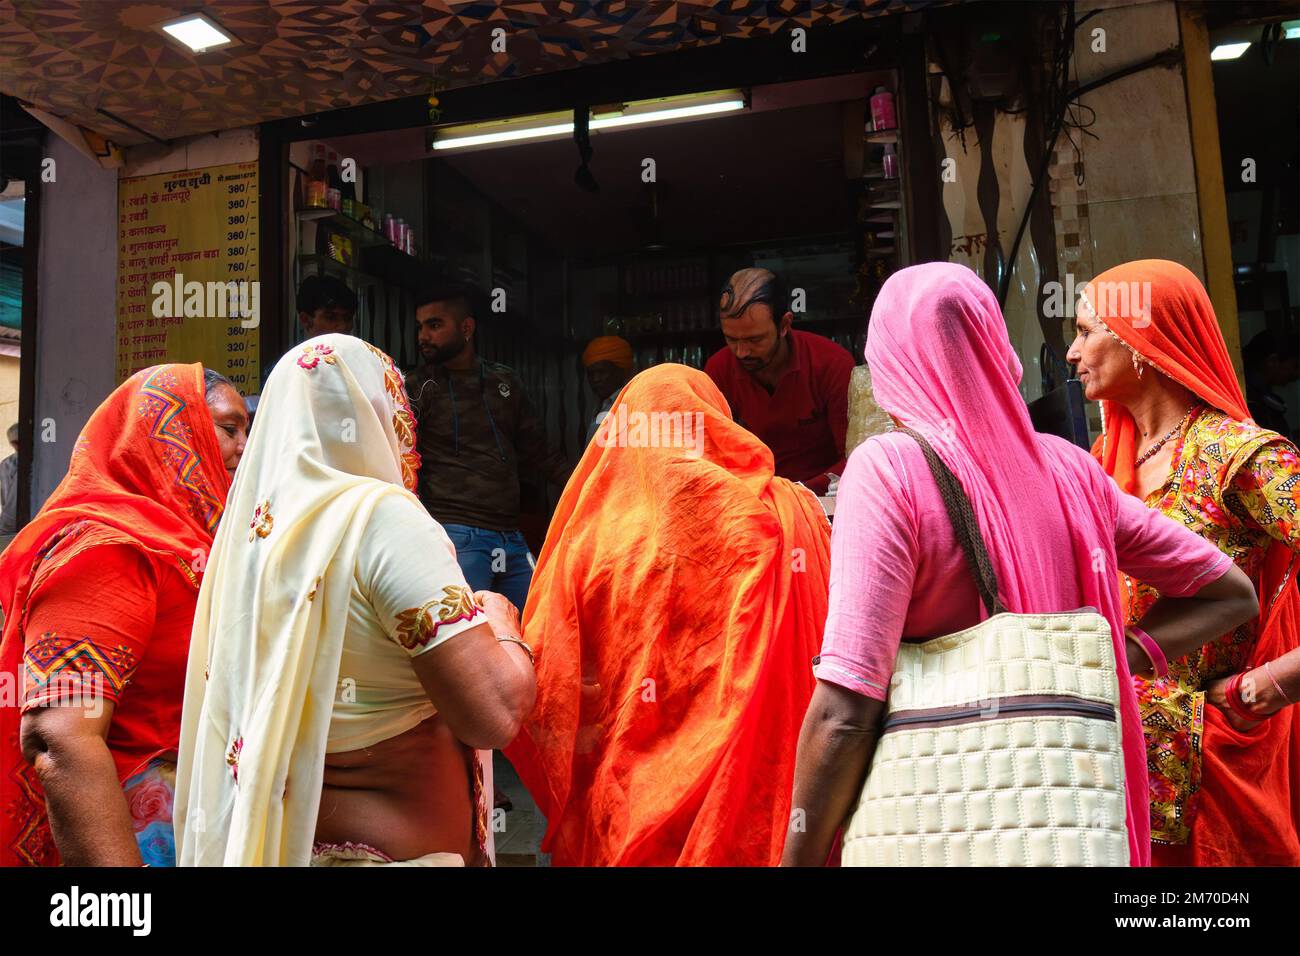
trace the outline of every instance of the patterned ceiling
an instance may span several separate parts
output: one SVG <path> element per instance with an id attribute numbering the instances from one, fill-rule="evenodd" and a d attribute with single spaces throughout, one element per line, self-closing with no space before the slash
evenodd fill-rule
<path id="1" fill-rule="evenodd" d="M 99 111 L 103 110 L 164 140 L 303 114 L 428 93 L 432 73 L 457 86 L 720 42 L 723 38 L 763 36 L 797 25 L 806 27 L 926 7 L 932 0 L 680 0 L 538 0 L 534 2 L 479 2 L 475 0 L 424 0 L 420 2 L 213 0 L 203 4 L 133 2 L 129 0 L 0 0 L 0 90 L 126 146 L 148 139 Z M 158 26 L 199 9 L 238 39 L 228 49 L 197 55 L 166 37 Z M 505 28 L 506 53 L 492 52 L 496 27 Z"/>

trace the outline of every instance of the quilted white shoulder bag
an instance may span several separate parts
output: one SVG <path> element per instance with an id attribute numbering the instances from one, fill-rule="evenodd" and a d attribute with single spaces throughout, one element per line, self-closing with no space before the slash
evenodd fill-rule
<path id="1" fill-rule="evenodd" d="M 958 480 L 920 434 L 904 429 L 923 446 L 989 618 L 961 632 L 899 647 L 881 736 L 858 805 L 844 832 L 842 865 L 850 866 L 1128 866 L 1124 767 L 1119 720 L 1119 684 L 1109 622 L 1092 608 L 1049 614 L 1019 614 L 1006 611 L 998 599 L 997 581 L 972 508 Z"/>

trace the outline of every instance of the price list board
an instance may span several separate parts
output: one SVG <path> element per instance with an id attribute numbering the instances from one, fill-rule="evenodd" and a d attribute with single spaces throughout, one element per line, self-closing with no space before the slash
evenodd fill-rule
<path id="1" fill-rule="evenodd" d="M 258 163 L 249 162 L 123 179 L 119 182 L 119 227 L 116 326 L 116 371 L 118 384 L 140 369 L 167 362 L 198 363 L 227 375 L 244 395 L 259 391 L 259 327 L 261 319 L 259 256 Z"/>

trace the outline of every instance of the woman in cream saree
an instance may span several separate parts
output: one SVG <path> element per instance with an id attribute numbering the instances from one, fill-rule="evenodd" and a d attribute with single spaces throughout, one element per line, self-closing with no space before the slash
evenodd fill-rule
<path id="1" fill-rule="evenodd" d="M 180 865 L 370 865 L 403 861 L 408 865 L 482 864 L 490 860 L 483 760 L 473 750 L 505 746 L 530 708 L 535 690 L 531 661 L 513 622 L 493 596 L 475 596 L 466 585 L 449 539 L 410 492 L 415 480 L 414 427 L 399 371 L 384 353 L 349 335 L 315 337 L 279 360 L 260 399 L 257 423 L 227 504 L 228 519 L 215 540 L 197 607 L 188 668 L 177 777 L 176 824 Z"/>

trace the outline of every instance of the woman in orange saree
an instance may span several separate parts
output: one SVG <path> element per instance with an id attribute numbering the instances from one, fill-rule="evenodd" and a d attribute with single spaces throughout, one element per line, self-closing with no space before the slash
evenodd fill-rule
<path id="1" fill-rule="evenodd" d="M 0 558 L 0 599 L 6 616 L 0 646 L 0 677 L 21 680 L 21 695 L 0 703 L 0 865 L 173 865 L 172 792 L 186 662 L 196 599 L 213 535 L 224 509 L 231 476 L 242 454 L 247 424 L 244 401 L 229 381 L 197 364 L 171 364 L 141 370 L 113 391 L 90 417 L 74 448 L 66 477 Z"/>
<path id="2" fill-rule="evenodd" d="M 538 705 L 507 754 L 549 822 L 543 846 L 555 865 L 776 865 L 791 820 L 791 795 L 798 730 L 815 683 L 809 665 L 819 646 L 827 608 L 830 527 L 815 497 L 806 489 L 774 476 L 772 453 L 731 417 L 726 401 L 706 374 L 671 363 L 642 372 L 625 387 L 564 490 L 542 551 L 524 617 L 524 635 L 537 653 Z"/>
<path id="3" fill-rule="evenodd" d="M 1300 640 L 1300 599 L 1295 580 L 1300 564 L 1300 523 L 1297 519 L 1300 465 L 1295 446 L 1276 433 L 1256 427 L 1250 416 L 1208 296 L 1196 277 L 1181 265 L 1160 259 L 1130 262 L 1102 273 L 1085 287 L 1077 318 L 1078 334 L 1066 359 L 1076 366 L 1088 398 L 1102 401 L 1103 434 L 1092 450 L 1119 487 L 1213 542 L 1251 578 L 1260 600 L 1260 615 L 1186 657 L 1168 662 L 1167 676 L 1135 680 L 1147 743 L 1154 865 L 1300 865 L 1300 709 L 1289 705 L 1285 688 L 1296 686 Z M 1128 625 L 1133 625 L 1159 595 L 1143 582 L 1120 578 Z"/>

